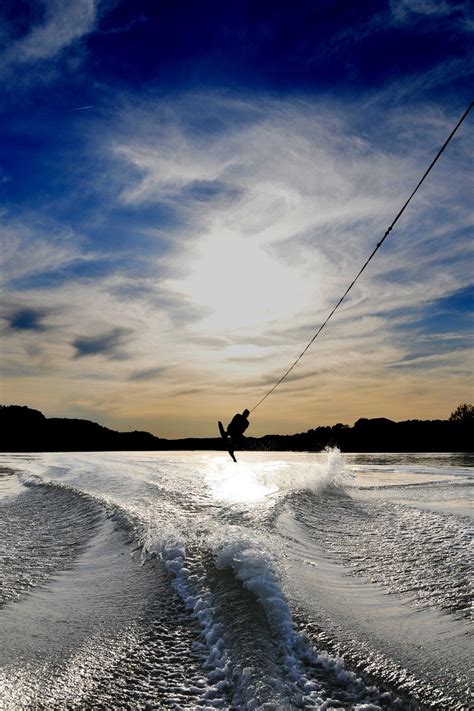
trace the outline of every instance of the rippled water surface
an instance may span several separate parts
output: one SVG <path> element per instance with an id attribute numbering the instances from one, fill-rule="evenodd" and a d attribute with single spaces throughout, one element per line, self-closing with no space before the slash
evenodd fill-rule
<path id="1" fill-rule="evenodd" d="M 335 450 L 319 454 L 241 453 L 237 465 L 221 453 L 73 453 L 0 455 L 0 709 L 194 709 L 204 707 L 230 709 L 469 709 L 471 633 L 470 544 L 472 533 L 473 455 L 454 454 L 341 454 Z"/>

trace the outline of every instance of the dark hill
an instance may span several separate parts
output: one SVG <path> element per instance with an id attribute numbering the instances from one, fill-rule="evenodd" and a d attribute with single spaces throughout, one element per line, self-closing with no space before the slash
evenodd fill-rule
<path id="1" fill-rule="evenodd" d="M 267 435 L 260 438 L 246 437 L 245 450 L 290 451 L 319 451 L 327 446 L 338 446 L 342 451 L 363 452 L 447 452 L 452 451 L 465 452 L 472 451 L 473 419 L 427 420 L 411 420 L 396 422 L 383 417 L 374 419 L 360 418 L 352 427 L 341 423 L 331 426 L 322 426 L 294 435 Z M 1 434 L 0 451 L 67 451 L 196 450 L 223 449 L 223 443 L 220 437 L 210 438 L 162 439 L 144 431 L 118 432 L 88 420 L 60 418 L 47 418 L 40 412 L 24 406 L 0 406 L 0 428 Z"/>
<path id="2" fill-rule="evenodd" d="M 47 418 L 40 412 L 27 407 L 13 406 L 0 406 L 1 451 L 88 451 L 111 450 L 149 450 L 160 449 L 160 439 L 148 433 L 137 431 L 121 433 L 87 420 L 79 419 L 55 418 Z"/>

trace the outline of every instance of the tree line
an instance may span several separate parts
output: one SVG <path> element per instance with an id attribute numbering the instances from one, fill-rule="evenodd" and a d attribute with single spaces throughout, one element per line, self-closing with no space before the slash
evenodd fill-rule
<path id="1" fill-rule="evenodd" d="M 346 452 L 414 452 L 418 451 L 437 452 L 472 452 L 474 421 L 474 405 L 463 403 L 454 410 L 447 420 L 409 420 L 398 422 L 385 418 L 361 418 L 352 426 L 340 423 L 330 426 L 320 426 L 301 433 L 286 435 L 269 434 L 259 438 L 246 437 L 242 449 L 260 451 L 296 451 L 317 452 L 328 446 L 336 446 Z M 8 406 L 0 405 L 1 452 L 50 451 L 77 451 L 204 450 L 223 450 L 224 446 L 221 437 L 205 438 L 164 439 L 143 431 L 118 432 L 88 420 L 64 418 L 46 418 L 40 411 L 24 406 Z"/>

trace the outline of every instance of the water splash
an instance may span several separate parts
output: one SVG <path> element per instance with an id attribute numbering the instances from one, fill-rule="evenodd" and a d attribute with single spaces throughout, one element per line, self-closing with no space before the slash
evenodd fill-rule
<path id="1" fill-rule="evenodd" d="M 324 491 L 343 492 L 355 477 L 346 467 L 343 455 L 337 447 L 331 448 L 327 447 L 322 454 L 314 455 L 308 455 L 307 461 L 298 463 L 298 465 L 289 467 L 285 475 L 280 477 L 279 489 L 294 490 L 292 491 L 305 490 L 317 493 Z"/>
<path id="2" fill-rule="evenodd" d="M 252 461 L 239 461 L 237 465 L 221 457 L 209 461 L 205 474 L 205 479 L 213 497 L 218 500 L 251 504 L 257 503 L 261 504 L 262 500 L 280 492 L 305 490 L 317 493 L 327 490 L 343 492 L 355 476 L 346 468 L 343 456 L 338 448 L 327 448 L 324 452 L 313 455 L 304 455 L 305 459 L 292 466 L 286 461 L 259 461 L 259 455 L 252 456 Z"/>

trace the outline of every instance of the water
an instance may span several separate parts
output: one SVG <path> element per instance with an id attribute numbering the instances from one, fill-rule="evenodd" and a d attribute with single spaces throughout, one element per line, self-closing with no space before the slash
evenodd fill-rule
<path id="1" fill-rule="evenodd" d="M 343 455 L 336 450 L 319 454 L 240 453 L 238 465 L 219 452 L 0 454 L 0 709 L 6 709 L 303 709 L 469 709 L 470 624 L 469 552 L 474 455 L 376 454 Z"/>

